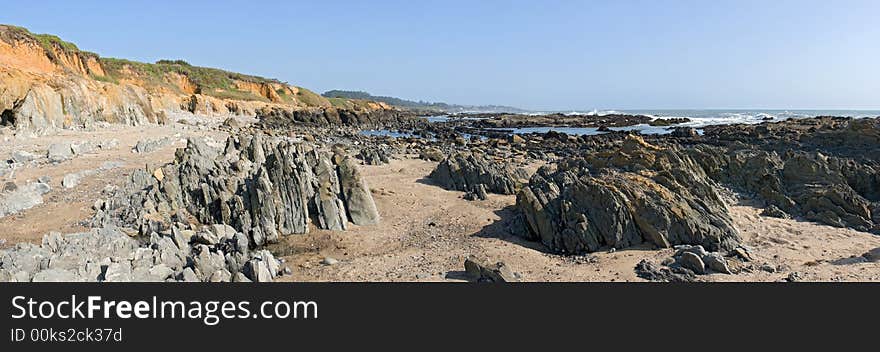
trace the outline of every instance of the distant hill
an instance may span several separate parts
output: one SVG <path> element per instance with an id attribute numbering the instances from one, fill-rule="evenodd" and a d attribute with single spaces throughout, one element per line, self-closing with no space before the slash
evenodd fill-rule
<path id="1" fill-rule="evenodd" d="M 487 105 L 475 106 L 451 104 L 442 102 L 413 101 L 387 96 L 375 96 L 363 91 L 330 90 L 322 94 L 323 97 L 330 99 L 338 98 L 376 101 L 403 108 L 414 110 L 436 111 L 450 113 L 470 112 L 483 113 L 489 112 L 512 113 L 517 113 L 528 112 L 525 110 L 509 106 Z"/>

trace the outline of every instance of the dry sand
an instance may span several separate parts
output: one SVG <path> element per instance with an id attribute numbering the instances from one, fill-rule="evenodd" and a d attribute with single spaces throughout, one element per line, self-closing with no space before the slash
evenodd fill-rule
<path id="1" fill-rule="evenodd" d="M 658 262 L 671 255 L 673 250 L 628 249 L 576 257 L 569 257 L 547 253 L 541 244 L 522 240 L 510 234 L 507 226 L 513 214 L 514 196 L 491 195 L 487 201 L 465 201 L 462 192 L 447 191 L 435 186 L 426 177 L 437 164 L 409 157 L 393 161 L 386 166 L 362 166 L 382 217 L 381 224 L 373 226 L 351 226 L 347 232 L 335 232 L 312 229 L 309 234 L 288 236 L 270 249 L 286 259 L 294 274 L 281 279 L 289 281 L 462 281 L 463 260 L 468 255 L 481 255 L 507 264 L 526 281 L 639 281 L 633 270 L 636 263 L 645 258 Z M 184 145 L 187 136 L 208 136 L 222 142 L 225 133 L 179 124 L 121 127 L 117 126 L 90 132 L 65 132 L 51 137 L 11 138 L 0 145 L 0 157 L 8 157 L 14 148 L 42 154 L 52 142 L 119 139 L 119 148 L 79 157 L 57 165 L 43 164 L 17 170 L 12 178 L 3 177 L 2 182 L 13 181 L 20 186 L 45 175 L 52 177 L 52 191 L 46 195 L 43 204 L 15 215 L 0 218 L 0 240 L 5 247 L 20 242 L 37 242 L 49 231 L 71 232 L 83 230 L 85 221 L 94 213 L 91 207 L 106 185 L 121 185 L 133 169 L 172 161 L 174 149 Z M 779 281 L 794 273 L 806 281 L 880 281 L 880 263 L 866 263 L 858 256 L 873 248 L 880 247 L 880 236 L 805 222 L 759 216 L 761 209 L 744 204 L 731 206 L 731 213 L 746 245 L 754 249 L 755 260 L 745 265 L 749 268 L 734 275 L 714 274 L 701 277 L 708 281 Z M 74 189 L 63 189 L 60 184 L 64 174 L 99 168 L 104 161 L 125 162 L 125 167 L 88 176 Z M 129 151 L 139 139 L 175 136 L 177 142 L 153 153 L 136 154 Z M 325 257 L 337 259 L 338 263 L 331 265 L 320 264 Z"/>

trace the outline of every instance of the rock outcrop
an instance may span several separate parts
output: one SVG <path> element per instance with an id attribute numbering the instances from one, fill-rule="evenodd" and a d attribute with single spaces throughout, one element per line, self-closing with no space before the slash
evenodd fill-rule
<path id="1" fill-rule="evenodd" d="M 427 125 L 428 123 L 411 112 L 396 110 L 354 110 L 330 108 L 316 109 L 294 109 L 276 106 L 268 106 L 257 111 L 260 127 L 266 129 L 288 129 L 295 126 L 317 126 L 321 127 L 332 126 L 336 127 L 345 126 L 365 128 L 386 128 L 409 129 L 419 128 Z"/>
<path id="2" fill-rule="evenodd" d="M 770 213 L 777 217 L 793 216 L 837 227 L 847 227 L 862 231 L 880 232 L 880 125 L 878 119 L 817 118 L 749 126 L 709 128 L 706 133 L 713 141 L 713 145 L 699 145 L 688 149 L 688 153 L 699 162 L 710 177 L 738 191 L 752 196 L 766 203 Z"/>
<path id="3" fill-rule="evenodd" d="M 629 136 L 618 149 L 595 153 L 579 158 L 570 158 L 553 165 L 542 167 L 517 196 L 517 205 L 524 216 L 528 238 L 540 241 L 553 251 L 568 253 L 592 252 L 604 248 L 623 248 L 646 243 L 660 247 L 684 244 L 701 245 L 712 250 L 733 249 L 741 240 L 714 181 L 707 177 L 697 162 L 676 148 L 663 148 L 652 145 L 635 136 Z"/>
<path id="4" fill-rule="evenodd" d="M 481 153 L 457 152 L 444 159 L 432 172 L 429 177 L 435 182 L 446 189 L 468 192 L 481 192 L 477 187 L 482 187 L 485 191 L 498 194 L 515 194 L 522 184 L 526 183 L 529 176 L 524 169 L 515 167 L 501 160 L 495 160 Z"/>
<path id="5" fill-rule="evenodd" d="M 173 227 L 161 233 L 152 233 L 144 244 L 115 227 L 95 228 L 88 232 L 63 235 L 56 233 L 45 235 L 40 245 L 24 244 L 5 250 L 0 250 L 0 282 L 14 281 L 21 282 L 115 282 L 145 281 L 164 282 L 180 281 L 245 282 L 262 282 L 271 281 L 282 274 L 281 262 L 266 250 L 251 250 L 247 236 L 225 225 L 211 225 L 195 231 Z"/>
<path id="6" fill-rule="evenodd" d="M 318 151 L 312 145 L 296 143 L 280 138 L 271 138 L 258 135 L 229 136 L 223 150 L 212 147 L 198 139 L 189 139 L 186 148 L 178 149 L 174 162 L 156 170 L 137 170 L 127 186 L 114 192 L 95 216 L 95 226 L 114 224 L 137 227 L 142 234 L 165 231 L 175 222 L 195 224 L 227 224 L 248 236 L 252 245 L 259 246 L 277 241 L 280 235 L 307 233 L 310 222 L 321 229 L 344 230 L 348 221 L 358 225 L 369 225 L 379 222 L 379 215 L 367 184 L 357 168 L 357 162 L 349 156 Z"/>

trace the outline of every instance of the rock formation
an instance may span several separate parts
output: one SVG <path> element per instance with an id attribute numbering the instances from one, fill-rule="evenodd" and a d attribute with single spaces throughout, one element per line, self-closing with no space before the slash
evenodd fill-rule
<path id="1" fill-rule="evenodd" d="M 102 282 L 157 281 L 268 282 L 283 274 L 282 263 L 266 250 L 251 250 L 247 236 L 225 225 L 210 225 L 195 231 L 173 227 L 161 233 L 151 233 L 147 242 L 142 244 L 116 227 L 96 228 L 88 232 L 63 235 L 56 233 L 45 235 L 40 245 L 22 244 L 10 249 L 0 251 L 0 282 Z"/>
<path id="2" fill-rule="evenodd" d="M 482 187 L 489 192 L 499 194 L 514 194 L 528 178 L 528 173 L 523 169 L 514 167 L 503 161 L 493 159 L 481 153 L 458 152 L 449 156 L 441 162 L 429 176 L 433 181 L 446 189 L 468 192 L 478 192 L 477 187 Z"/>
<path id="3" fill-rule="evenodd" d="M 660 247 L 682 244 L 697 244 L 713 250 L 732 249 L 741 241 L 717 186 L 692 158 L 674 148 L 662 148 L 646 143 L 640 137 L 631 136 L 617 149 L 564 160 L 553 166 L 542 167 L 517 196 L 517 205 L 524 215 L 528 238 L 539 240 L 552 250 L 565 253 L 591 252 L 604 248 L 623 248 L 645 243 Z"/>
<path id="4" fill-rule="evenodd" d="M 200 139 L 189 139 L 185 149 L 178 149 L 174 162 L 156 170 L 139 170 L 133 174 L 130 183 L 112 194 L 95 217 L 95 225 L 114 224 L 137 227 L 142 234 L 165 231 L 175 222 L 199 224 L 227 224 L 248 236 L 253 247 L 277 241 L 280 235 L 307 233 L 309 222 L 322 229 L 344 230 L 348 221 L 358 225 L 376 224 L 379 220 L 379 215 L 367 184 L 352 157 L 315 150 L 311 145 L 294 143 L 284 139 L 256 135 L 229 136 L 224 150 L 209 146 Z"/>

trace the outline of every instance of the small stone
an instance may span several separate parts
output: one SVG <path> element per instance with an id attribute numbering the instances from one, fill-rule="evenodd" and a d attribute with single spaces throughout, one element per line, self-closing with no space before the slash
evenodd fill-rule
<path id="1" fill-rule="evenodd" d="M 331 257 L 325 257 L 320 263 L 324 265 L 334 265 L 338 263 L 339 262 L 338 260 Z"/>
<path id="2" fill-rule="evenodd" d="M 720 254 L 716 253 L 709 253 L 702 257 L 703 262 L 705 263 L 706 267 L 716 272 L 727 274 L 732 274 L 732 273 L 728 266 L 726 261 Z"/>
<path id="3" fill-rule="evenodd" d="M 47 153 L 47 157 L 51 163 L 57 163 L 62 162 L 68 160 L 74 156 L 72 149 L 70 144 L 58 143 L 54 143 L 49 146 Z"/>
<path id="4" fill-rule="evenodd" d="M 36 159 L 36 155 L 26 151 L 17 150 L 12 153 L 12 160 L 17 163 L 22 164 L 24 164 L 32 161 Z"/>
<path id="5" fill-rule="evenodd" d="M 691 270 L 698 274 L 704 274 L 706 270 L 705 264 L 700 257 L 693 253 L 689 251 L 684 251 L 678 258 L 678 263 L 683 267 Z"/>
<path id="6" fill-rule="evenodd" d="M 63 178 L 61 183 L 63 187 L 68 189 L 76 187 L 80 182 L 82 177 L 81 174 L 77 173 L 69 173 L 71 174 L 66 174 Z"/>
<path id="7" fill-rule="evenodd" d="M 775 273 L 777 268 L 769 264 L 762 264 L 764 265 L 760 266 L 760 270 L 770 273 Z"/>
<path id="8" fill-rule="evenodd" d="M 876 262 L 880 261 L 880 247 L 877 247 L 867 252 L 862 255 L 867 261 L 872 262 Z"/>

